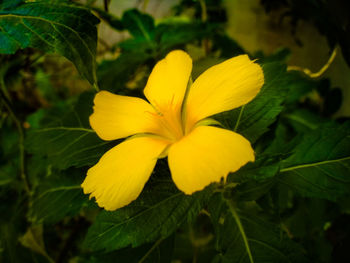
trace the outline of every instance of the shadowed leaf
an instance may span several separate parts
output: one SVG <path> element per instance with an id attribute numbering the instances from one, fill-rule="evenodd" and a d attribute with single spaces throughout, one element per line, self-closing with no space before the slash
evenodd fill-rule
<path id="1" fill-rule="evenodd" d="M 60 221 L 64 216 L 76 214 L 81 208 L 84 203 L 87 202 L 87 197 L 83 193 L 81 186 L 81 172 L 78 170 L 68 170 L 64 173 L 53 172 L 49 178 L 42 180 L 33 198 L 33 201 L 29 211 L 29 220 L 36 223 L 54 223 Z"/>
<path id="2" fill-rule="evenodd" d="M 305 135 L 302 141 L 294 150 L 294 154 L 292 155 L 282 163 L 281 175 L 279 178 L 279 182 L 288 186 L 305 196 L 312 197 L 324 198 L 335 201 L 339 197 L 350 192 L 350 121 L 341 125 L 337 125 L 333 124 L 325 125 Z"/>
<path id="3" fill-rule="evenodd" d="M 81 95 L 78 102 L 73 108 L 66 110 L 65 114 L 60 119 L 59 116 L 54 116 L 53 120 L 37 129 L 28 130 L 28 135 L 25 141 L 26 149 L 29 153 L 37 154 L 41 156 L 47 156 L 51 165 L 56 168 L 65 169 L 72 166 L 79 167 L 95 164 L 102 155 L 116 143 L 113 142 L 102 141 L 89 126 L 88 121 L 88 117 L 92 110 L 92 102 L 94 94 L 86 93 Z M 43 116 L 47 119 L 50 119 L 50 116 Z"/>
<path id="4" fill-rule="evenodd" d="M 171 181 L 165 180 L 152 185 L 152 189 L 145 189 L 139 198 L 128 206 L 113 212 L 102 211 L 96 219 L 96 220 L 90 228 L 84 242 L 85 246 L 93 250 L 102 250 L 109 251 L 126 247 L 130 245 L 135 247 L 145 243 L 154 241 L 160 238 L 166 238 L 172 233 L 186 220 L 191 221 L 197 215 L 201 208 L 203 200 L 206 196 L 206 191 L 201 192 L 191 196 L 187 196 L 177 190 Z"/>

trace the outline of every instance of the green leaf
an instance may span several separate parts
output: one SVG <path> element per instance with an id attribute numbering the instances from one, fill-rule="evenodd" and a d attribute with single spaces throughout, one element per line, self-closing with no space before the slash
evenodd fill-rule
<path id="1" fill-rule="evenodd" d="M 152 185 L 151 189 L 145 189 L 139 198 L 128 206 L 113 212 L 102 211 L 98 216 L 93 224 L 90 228 L 84 242 L 85 246 L 93 250 L 102 250 L 109 251 L 126 247 L 130 245 L 134 247 L 163 238 L 169 237 L 186 219 L 191 222 L 201 209 L 203 200 L 206 196 L 206 190 L 190 196 L 185 195 L 177 190 L 170 180 L 160 181 Z"/>
<path id="2" fill-rule="evenodd" d="M 267 56 L 261 51 L 256 52 L 255 56 L 263 63 L 280 62 L 286 63 L 291 54 L 291 52 L 289 49 L 285 48 L 279 48 L 271 54 L 270 54 Z"/>
<path id="3" fill-rule="evenodd" d="M 92 104 L 93 94 L 87 93 L 81 95 L 77 104 L 60 119 L 56 120 L 51 123 L 37 129 L 29 130 L 28 135 L 25 141 L 26 150 L 30 153 L 48 157 L 50 163 L 56 168 L 61 169 L 65 169 L 72 166 L 79 167 L 95 164 L 100 157 L 109 149 L 116 144 L 113 142 L 107 142 L 100 139 L 93 130 L 89 128 L 88 117 L 92 110 Z M 44 117 L 49 118 L 49 116 Z"/>
<path id="4" fill-rule="evenodd" d="M 145 39 L 148 41 L 152 42 L 154 37 L 154 31 L 155 27 L 153 18 L 149 15 L 144 13 L 142 13 L 136 9 L 132 9 L 125 12 L 124 13 L 122 17 L 122 22 L 124 26 L 130 33 L 134 38 L 138 38 Z"/>
<path id="5" fill-rule="evenodd" d="M 119 44 L 123 51 L 133 52 L 151 54 L 161 57 L 165 56 L 170 50 L 191 42 L 213 35 L 214 31 L 218 28 L 217 25 L 199 22 L 193 22 L 178 20 L 165 21 L 155 26 L 153 18 L 146 14 L 134 9 L 126 11 L 123 15 L 122 19 L 123 27 L 130 32 L 133 38 L 125 40 Z"/>
<path id="6" fill-rule="evenodd" d="M 29 228 L 25 234 L 19 238 L 20 243 L 24 246 L 30 249 L 35 252 L 40 254 L 45 257 L 48 261 L 48 262 L 52 263 L 54 262 L 46 252 L 43 237 L 43 226 L 41 225 L 37 225 Z"/>
<path id="7" fill-rule="evenodd" d="M 0 190 L 0 211 L 1 215 L 0 222 L 0 262 L 13 262 L 44 263 L 48 261 L 42 256 L 22 246 L 19 239 L 24 233 L 27 223 L 24 219 L 26 212 L 26 203 L 25 199 L 26 197 L 15 191 L 9 188 L 1 187 Z"/>
<path id="8" fill-rule="evenodd" d="M 195 40 L 199 40 L 212 35 L 215 30 L 217 29 L 217 25 L 199 22 L 181 22 L 177 22 L 169 23 L 162 23 L 157 26 L 155 32 L 155 38 L 162 52 L 165 53 L 172 49 L 181 45 L 187 44 Z"/>
<path id="9" fill-rule="evenodd" d="M 121 20 L 117 17 L 116 17 L 112 14 L 105 11 L 99 8 L 93 7 L 91 8 L 98 13 L 99 17 L 109 24 L 110 26 L 119 31 L 123 30 L 125 29 L 123 24 Z"/>
<path id="10" fill-rule="evenodd" d="M 265 194 L 274 186 L 276 182 L 274 177 L 279 171 L 280 166 L 279 161 L 280 155 L 272 156 L 268 156 L 260 155 L 254 163 L 249 163 L 236 172 L 229 175 L 226 186 L 226 188 L 230 188 L 231 196 L 235 201 L 247 201 L 256 200 Z"/>
<path id="11" fill-rule="evenodd" d="M 175 237 L 171 236 L 164 240 L 159 240 L 154 243 L 149 244 L 145 244 L 136 248 L 126 247 L 128 248 L 121 249 L 107 253 L 101 253 L 95 254 L 81 260 L 82 263 L 110 263 L 119 262 L 138 263 L 142 262 L 147 263 L 162 263 L 171 262 L 172 255 L 174 246 L 174 238 Z"/>
<path id="12" fill-rule="evenodd" d="M 336 125 L 332 123 L 328 125 L 324 125 L 304 136 L 302 142 L 294 149 L 294 153 L 282 163 L 281 176 L 279 176 L 279 182 L 288 186 L 295 190 L 304 196 L 323 198 L 335 201 L 342 195 L 350 193 L 350 121 L 340 125 Z"/>
<path id="13" fill-rule="evenodd" d="M 17 172 L 13 164 L 9 164 L 7 165 L 1 165 L 0 168 L 0 187 L 8 184 L 12 182 L 16 179 Z"/>
<path id="14" fill-rule="evenodd" d="M 291 104 L 299 102 L 302 97 L 309 93 L 313 90 L 316 90 L 317 86 L 320 85 L 321 81 L 314 80 L 306 77 L 301 72 L 297 71 L 289 71 L 287 77 L 286 75 L 286 80 L 289 86 L 291 91 L 286 99 L 286 104 Z"/>
<path id="15" fill-rule="evenodd" d="M 96 83 L 96 63 L 95 58 L 96 54 L 97 34 L 96 25 L 99 21 L 96 17 L 91 14 L 89 10 L 65 1 L 60 2 L 56 1 L 36 1 L 22 3 L 0 11 L 0 53 L 7 54 L 13 54 L 19 49 L 23 49 L 29 47 L 37 48 L 46 52 L 58 53 L 73 62 L 79 71 L 91 84 Z"/>
<path id="16" fill-rule="evenodd" d="M 218 115 L 218 120 L 222 122 L 224 126 L 234 130 L 241 134 L 253 143 L 262 135 L 267 131 L 269 126 L 274 122 L 283 108 L 282 104 L 286 97 L 288 90 L 286 79 L 286 65 L 279 63 L 268 63 L 263 65 L 264 76 L 265 78 L 265 83 L 260 92 L 255 99 L 246 105 L 232 111 Z"/>
<path id="17" fill-rule="evenodd" d="M 110 147 L 111 143 L 103 141 L 95 134 L 93 130 L 77 126 L 75 127 L 67 126 L 63 124 L 63 125 L 39 129 L 29 132 L 26 142 L 26 150 L 30 153 L 44 155 L 48 157 L 51 164 L 55 167 L 61 169 L 65 169 L 72 166 L 80 167 L 94 164 Z"/>
<path id="18" fill-rule="evenodd" d="M 289 263 L 298 262 L 308 262 L 299 246 L 285 236 L 277 226 L 262 220 L 255 216 L 247 214 L 240 213 L 239 216 L 246 234 L 252 255 L 253 262 L 291 262 Z M 236 224 L 231 217 L 226 217 L 226 221 L 223 226 L 219 235 L 226 235 L 230 240 L 230 237 L 239 237 L 236 239 L 231 239 L 227 247 L 227 249 L 222 258 L 222 262 L 249 262 L 245 245 L 243 247 L 242 237 Z"/>
<path id="19" fill-rule="evenodd" d="M 239 210 L 234 205 L 230 205 L 228 210 L 224 211 L 221 218 L 218 222 L 214 222 L 217 236 L 216 246 L 219 253 L 216 259 L 218 262 L 243 263 L 278 262 L 308 262 L 303 252 L 299 246 L 291 240 L 275 225 L 260 218 L 254 214 L 245 213 Z M 216 210 L 220 203 L 225 201 L 219 199 L 219 195 L 213 199 L 211 209 Z"/>
<path id="20" fill-rule="evenodd" d="M 109 61 L 105 61 L 99 65 L 98 70 L 99 88 L 120 93 L 124 91 L 125 93 L 125 85 L 136 73 L 138 68 L 146 62 L 152 56 L 143 52 L 136 52 L 138 53 L 130 52 L 123 52 L 117 59 Z"/>
<path id="21" fill-rule="evenodd" d="M 282 115 L 282 119 L 286 121 L 291 126 L 299 133 L 303 133 L 308 132 L 311 130 L 314 130 L 324 123 L 330 121 L 327 119 L 325 119 L 318 115 L 307 110 L 303 109 L 296 109 L 298 110 L 291 111 Z"/>
<path id="22" fill-rule="evenodd" d="M 125 52 L 125 51 L 134 53 L 133 56 L 137 57 L 142 54 L 143 52 L 143 56 L 151 53 L 155 50 L 156 44 L 154 40 L 155 27 L 153 18 L 149 15 L 141 12 L 136 9 L 131 9 L 124 12 L 121 20 L 124 29 L 127 29 L 132 36 L 132 38 L 125 40 L 118 44 L 119 47 Z M 136 53 L 140 54 L 139 55 L 135 54 Z"/>
<path id="23" fill-rule="evenodd" d="M 220 34 L 215 34 L 213 40 L 213 49 L 216 50 L 220 50 L 221 57 L 227 58 L 231 58 L 231 57 L 243 54 L 247 54 L 248 52 L 243 49 L 237 42 L 225 34 L 219 33 Z"/>
<path id="24" fill-rule="evenodd" d="M 82 181 L 80 170 L 75 170 L 69 169 L 64 173 L 53 172 L 49 178 L 42 180 L 40 185 L 34 196 L 29 212 L 29 221 L 37 223 L 54 223 L 59 221 L 64 217 L 68 215 L 73 215 L 79 212 L 82 206 L 87 202 L 87 198 L 84 194 L 80 185 Z"/>
<path id="25" fill-rule="evenodd" d="M 251 162 L 244 166 L 236 172 L 229 175 L 228 181 L 231 182 L 242 183 L 248 181 L 252 179 L 261 181 L 267 179 L 274 177 L 278 173 L 280 164 L 279 165 L 281 155 L 260 154 L 256 158 L 256 162 Z"/>
<path id="26" fill-rule="evenodd" d="M 1 0 L 0 3 L 0 8 L 4 10 L 11 8 L 25 1 L 26 0 Z"/>

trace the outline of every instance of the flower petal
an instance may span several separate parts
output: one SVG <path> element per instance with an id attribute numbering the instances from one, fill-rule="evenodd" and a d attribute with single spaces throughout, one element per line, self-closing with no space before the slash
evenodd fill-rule
<path id="1" fill-rule="evenodd" d="M 173 180 L 180 190 L 187 194 L 191 194 L 196 191 L 201 190 L 212 182 L 219 182 L 223 177 L 225 180 L 229 173 L 236 171 L 248 162 L 255 161 L 254 152 L 249 142 L 242 136 L 231 131 L 219 128 L 207 126 L 199 126 L 181 140 L 171 146 L 168 155 L 168 160 Z"/>
<path id="2" fill-rule="evenodd" d="M 264 82 L 264 78 L 262 68 L 257 64 L 250 60 L 247 55 L 241 55 L 225 61 L 208 69 L 196 79 L 191 88 L 188 95 L 186 107 L 187 112 L 186 113 L 187 120 L 186 125 L 186 130 L 191 129 L 196 122 L 204 118 L 215 114 L 233 109 L 245 104 L 252 100 L 259 92 Z"/>
<path id="3" fill-rule="evenodd" d="M 101 91 L 96 94 L 94 101 L 94 112 L 90 117 L 90 125 L 95 130 L 99 137 L 105 140 L 113 140 L 129 136 L 134 134 L 141 133 L 152 132 L 159 129 L 155 120 L 154 122 L 154 116 L 156 113 L 153 107 L 147 102 L 139 98 L 117 95 L 111 93 L 107 91 Z"/>
<path id="4" fill-rule="evenodd" d="M 85 194 L 91 193 L 90 198 L 95 197 L 99 206 L 103 207 L 107 210 L 114 210 L 127 205 L 138 197 L 150 176 L 159 156 L 164 150 L 167 145 L 166 141 L 161 140 L 151 137 L 136 137 L 125 141 L 110 150 L 104 154 L 97 164 L 88 170 L 87 176 L 82 184 L 83 189 Z"/>
<path id="5" fill-rule="evenodd" d="M 160 112 L 167 111 L 171 105 L 172 106 L 171 110 L 180 111 L 192 68 L 192 60 L 186 52 L 180 50 L 176 50 L 171 52 L 162 60 L 155 65 L 144 90 L 144 94 L 151 104 L 157 108 Z"/>

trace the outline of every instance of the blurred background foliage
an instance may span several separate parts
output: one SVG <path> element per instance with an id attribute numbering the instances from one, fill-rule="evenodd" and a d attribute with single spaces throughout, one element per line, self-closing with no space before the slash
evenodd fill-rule
<path id="1" fill-rule="evenodd" d="M 0 116 L 0 212 L 0 262 L 319 262 L 349 262 L 350 232 L 349 218 L 350 208 L 350 133 L 348 118 L 350 114 L 349 67 L 350 62 L 349 3 L 345 0 L 254 0 L 250 1 L 232 0 L 137 0 L 25 1 L 0 0 L 0 79 L 1 93 Z M 209 67 L 235 55 L 247 53 L 262 65 L 266 84 L 256 99 L 244 107 L 216 116 L 226 128 L 239 131 L 254 144 L 257 160 L 229 177 L 228 185 L 217 193 L 210 187 L 192 196 L 185 196 L 173 186 L 165 160 L 161 160 L 139 199 L 129 206 L 114 212 L 101 211 L 93 201 L 83 194 L 80 185 L 88 168 L 95 164 L 103 153 L 118 143 L 101 141 L 90 128 L 88 118 L 92 111 L 92 102 L 96 89 L 105 89 L 119 94 L 140 96 L 154 64 L 170 51 L 179 48 L 187 50 L 194 59 L 193 79 Z M 306 68 L 315 73 L 326 64 L 335 49 L 336 57 L 322 77 L 312 78 L 301 71 Z M 237 217 L 245 231 L 243 236 Z"/>

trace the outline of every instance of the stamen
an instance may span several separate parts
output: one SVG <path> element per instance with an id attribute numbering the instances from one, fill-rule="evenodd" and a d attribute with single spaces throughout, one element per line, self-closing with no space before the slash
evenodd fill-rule
<path id="1" fill-rule="evenodd" d="M 151 104 L 155 111 L 155 112 L 146 111 L 152 116 L 152 120 L 158 123 L 159 130 L 153 132 L 161 136 L 174 142 L 178 140 L 183 137 L 184 133 L 182 125 L 181 114 L 175 102 L 175 95 L 172 95 L 171 100 L 166 104 L 161 106 L 155 102 L 152 102 Z"/>

